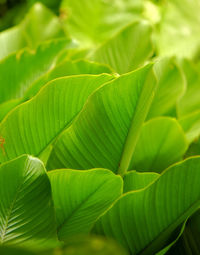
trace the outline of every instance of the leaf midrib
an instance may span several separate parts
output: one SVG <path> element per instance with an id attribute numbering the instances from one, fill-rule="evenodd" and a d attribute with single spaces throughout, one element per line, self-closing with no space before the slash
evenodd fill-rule
<path id="1" fill-rule="evenodd" d="M 155 76 L 153 75 L 152 68 L 148 71 L 147 76 L 144 84 L 139 95 L 139 97 L 136 103 L 136 107 L 133 113 L 133 114 L 130 127 L 126 138 L 121 156 L 117 173 L 123 176 L 126 173 L 130 166 L 135 149 L 138 140 L 142 127 L 143 122 L 144 122 L 150 108 L 151 104 L 153 100 L 155 87 L 155 79 L 154 81 Z M 142 117 L 141 116 L 138 122 L 138 114 L 140 117 L 140 110 L 142 108 L 143 108 L 143 112 Z M 152 76 L 153 80 L 148 79 Z M 150 84 L 149 85 L 149 80 L 152 83 Z M 147 102 L 144 103 L 145 99 Z M 143 107 L 140 106 L 142 105 Z M 134 124 L 136 123 L 137 125 Z"/>
<path id="2" fill-rule="evenodd" d="M 22 175 L 22 179 L 21 182 L 18 187 L 16 193 L 15 193 L 13 201 L 11 203 L 10 207 L 8 211 L 7 217 L 6 217 L 3 229 L 2 234 L 0 237 L 1 237 L 1 243 L 3 243 L 6 236 L 6 232 L 8 227 L 8 223 L 13 210 L 15 204 L 18 196 L 20 193 L 25 182 L 25 178 Z M 28 160 L 27 158 L 24 164 L 25 166 Z"/>
<path id="3" fill-rule="evenodd" d="M 104 183 L 102 183 L 91 193 L 74 209 L 71 213 L 58 227 L 57 232 L 59 232 L 62 228 L 63 227 L 67 224 L 68 224 L 69 219 L 73 217 L 76 213 L 77 211 L 81 209 L 84 205 L 91 197 L 95 195 L 95 193 L 105 185 L 105 181 Z"/>

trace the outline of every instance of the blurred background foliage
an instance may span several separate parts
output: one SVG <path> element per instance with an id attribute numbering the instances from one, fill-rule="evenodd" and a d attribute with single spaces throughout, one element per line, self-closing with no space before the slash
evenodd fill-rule
<path id="1" fill-rule="evenodd" d="M 32 5 L 40 1 L 32 0 L 0 0 L 0 31 L 1 31 L 10 27 L 18 24 Z M 58 13 L 61 0 L 51 1 L 53 0 L 44 0 L 39 2 L 45 5 L 49 8 L 53 10 L 57 15 Z"/>

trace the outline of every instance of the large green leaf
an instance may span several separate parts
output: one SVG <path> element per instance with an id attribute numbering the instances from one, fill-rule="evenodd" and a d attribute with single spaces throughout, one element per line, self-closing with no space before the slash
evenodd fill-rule
<path id="1" fill-rule="evenodd" d="M 195 65 L 190 61 L 185 59 L 180 61 L 181 66 L 183 69 L 187 83 L 187 87 L 185 92 L 181 99 L 179 100 L 177 110 L 178 108 L 178 116 L 181 117 L 190 114 L 199 110 L 200 110 L 200 99 L 199 101 L 200 95 L 200 91 L 199 87 L 200 81 L 200 72 Z"/>
<path id="2" fill-rule="evenodd" d="M 144 188 L 157 179 L 160 175 L 157 173 L 152 172 L 148 172 L 142 173 L 134 171 L 129 171 L 124 177 L 124 193 L 135 190 L 143 189 Z"/>
<path id="3" fill-rule="evenodd" d="M 112 72 L 110 68 L 108 66 L 93 62 L 92 62 L 85 60 L 81 60 L 75 61 L 67 60 L 63 62 L 62 62 L 58 65 L 52 70 L 42 76 L 41 78 L 34 82 L 25 94 L 25 98 L 26 96 L 28 98 L 37 93 L 37 92 L 43 85 L 52 80 L 57 78 L 71 75 L 86 74 L 93 74 L 110 73 Z"/>
<path id="4" fill-rule="evenodd" d="M 95 228 L 97 233 L 105 234 L 107 236 L 112 237 L 128 249 L 133 254 L 147 255 L 154 254 L 167 245 L 174 232 L 180 224 L 186 220 L 192 213 L 196 211 L 200 204 L 200 188 L 199 184 L 200 172 L 200 157 L 191 158 L 168 168 L 156 181 L 142 190 L 130 192 L 123 195 L 100 219 L 97 223 Z"/>
<path id="5" fill-rule="evenodd" d="M 23 21 L 17 26 L 7 30 L 3 31 L 0 35 L 0 59 L 1 59 L 12 53 L 17 51 L 27 46 L 32 47 L 36 47 L 40 42 L 54 38 L 63 37 L 64 33 L 62 29 L 58 19 L 53 13 L 40 3 L 36 3 L 29 11 Z"/>
<path id="6" fill-rule="evenodd" d="M 56 226 L 52 200 L 50 184 L 43 165 L 38 159 L 25 155 L 1 165 L 0 168 L 0 198 L 1 196 L 0 205 L 0 244 L 9 244 L 32 245 L 33 247 L 44 246 L 51 240 L 56 240 Z"/>
<path id="7" fill-rule="evenodd" d="M 88 233 L 97 219 L 122 193 L 122 178 L 107 170 L 101 169 L 95 169 L 86 171 L 70 170 L 59 170 L 51 171 L 48 175 L 50 179 L 54 204 L 55 206 L 57 222 L 58 234 L 59 239 L 64 240 L 73 235 L 78 234 L 84 234 Z"/>
<path id="8" fill-rule="evenodd" d="M 188 115 L 187 115 L 182 118 L 179 119 L 179 122 L 183 129 L 189 142 L 192 142 L 200 136 L 200 110 Z"/>
<path id="9" fill-rule="evenodd" d="M 142 0 L 125 0 L 112 0 L 108 1 L 100 0 L 93 0 L 92 3 L 87 0 L 63 0 L 61 6 L 61 17 L 65 25 L 67 30 L 70 34 L 84 45 L 86 46 L 101 42 L 109 38 L 123 27 L 130 23 L 138 17 L 142 10 Z"/>
<path id="10" fill-rule="evenodd" d="M 156 86 L 156 82 L 152 70 L 151 64 L 143 68 L 117 78 L 98 90 L 92 95 L 77 118 L 72 124 L 58 139 L 52 151 L 48 164 L 49 169 L 64 168 L 80 169 L 101 168 L 106 168 L 122 174 L 128 169 L 137 140 L 144 121 L 148 112 Z"/>
<path id="11" fill-rule="evenodd" d="M 92 54 L 91 59 L 92 59 L 98 62 L 110 65 L 116 72 L 121 73 L 125 73 L 131 71 L 144 64 L 145 61 L 152 55 L 153 51 L 153 47 L 151 41 L 151 36 L 152 30 L 149 24 L 145 21 L 141 21 L 139 22 L 135 22 L 129 25 L 122 30 L 101 46 Z"/>
<path id="12" fill-rule="evenodd" d="M 188 144 L 186 138 L 182 129 L 177 120 L 167 117 L 161 117 L 150 120 L 144 124 L 133 155 L 133 159 L 132 163 L 128 169 L 134 169 L 140 171 L 156 171 L 160 172 L 172 164 L 176 162 L 181 159 L 186 151 Z"/>
<path id="13" fill-rule="evenodd" d="M 18 98 L 19 99 L 12 99 L 8 101 L 6 101 L 0 104 L 0 122 L 1 122 L 8 112 L 12 110 L 15 107 L 22 102 L 22 99 Z"/>
<path id="14" fill-rule="evenodd" d="M 25 91 L 30 87 L 33 82 L 40 78 L 40 77 L 54 66 L 59 53 L 64 49 L 71 46 L 71 41 L 63 40 L 53 40 L 53 41 L 41 44 L 35 51 L 25 50 L 12 55 L 6 58 L 0 62 L 0 72 L 1 74 L 0 79 L 0 83 L 5 85 L 0 87 L 0 103 L 4 102 L 8 100 L 11 100 L 19 98 L 23 98 Z M 10 69 L 12 71 L 12 75 L 11 73 Z"/>
<path id="15" fill-rule="evenodd" d="M 18 106 L 6 116 L 0 125 L 0 134 L 5 140 L 5 146 L 4 144 L 5 152 L 0 149 L 0 163 L 25 153 L 37 156 L 41 154 L 46 147 L 53 142 L 53 141 L 69 124 L 81 109 L 87 98 L 93 91 L 106 82 L 112 80 L 113 76 L 104 74 L 102 75 L 84 75 L 62 78 L 53 81 L 45 86 L 34 98 L 27 102 Z"/>
<path id="16" fill-rule="evenodd" d="M 173 58 L 164 58 L 155 63 L 154 67 L 156 75 L 158 79 L 158 84 L 154 99 L 151 106 L 150 110 L 148 114 L 148 119 L 159 116 L 163 115 L 167 115 L 171 116 L 175 111 L 175 116 L 176 114 L 176 105 L 178 101 L 178 100 L 182 95 L 185 89 L 185 80 L 183 75 L 180 69 Z"/>
<path id="17" fill-rule="evenodd" d="M 158 49 L 158 55 L 163 56 L 178 56 L 182 57 L 193 58 L 199 49 L 200 41 L 199 36 L 200 28 L 200 18 L 199 14 L 200 2 L 197 0 L 170 0 L 166 1 L 162 1 L 160 15 L 161 13 L 161 21 L 159 22 L 156 39 L 157 51 Z"/>

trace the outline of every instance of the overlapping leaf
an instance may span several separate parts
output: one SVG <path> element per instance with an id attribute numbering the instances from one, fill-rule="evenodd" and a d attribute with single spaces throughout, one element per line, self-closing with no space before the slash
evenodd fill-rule
<path id="1" fill-rule="evenodd" d="M 158 118 L 155 118 L 145 123 L 143 127 L 134 152 L 133 157 L 132 163 L 128 169 L 134 169 L 140 171 L 153 171 L 160 172 L 165 169 L 172 164 L 180 160 L 183 156 L 186 151 L 188 144 L 186 138 L 182 129 L 178 122 L 174 119 L 167 117 L 162 117 Z"/>
<path id="2" fill-rule="evenodd" d="M 182 235 L 176 244 L 170 249 L 168 253 L 165 254 L 172 255 L 180 254 L 183 255 L 190 255 L 190 254 L 194 255 L 198 255 L 200 252 L 199 238 L 200 232 L 200 216 L 199 209 L 187 222 L 185 229 Z"/>
<path id="3" fill-rule="evenodd" d="M 142 254 L 140 255 L 154 254 L 170 242 L 172 235 L 179 225 L 185 221 L 189 216 L 197 210 L 200 204 L 200 188 L 199 184 L 200 172 L 200 157 L 192 158 L 170 167 L 155 181 L 145 189 L 126 193 L 114 204 L 112 208 L 107 211 L 105 215 L 103 215 L 97 223 L 95 228 L 97 233 L 105 234 L 107 236 L 112 237 L 125 247 L 133 254 Z"/>
<path id="4" fill-rule="evenodd" d="M 12 53 L 17 51 L 27 46 L 30 47 L 36 47 L 40 42 L 54 38 L 64 37 L 64 33 L 60 25 L 58 18 L 50 11 L 46 7 L 39 3 L 36 3 L 29 11 L 29 12 L 22 22 L 17 26 L 7 30 L 3 31 L 0 35 L 0 59 L 1 59 Z"/>
<path id="5" fill-rule="evenodd" d="M 185 91 L 185 86 L 186 86 L 184 77 L 174 58 L 163 58 L 155 63 L 154 68 L 158 82 L 158 84 L 154 99 L 148 114 L 148 119 L 155 117 L 164 115 L 176 117 L 176 108 L 178 101 L 181 97 Z"/>
<path id="6" fill-rule="evenodd" d="M 124 177 L 124 193 L 131 191 L 145 188 L 147 186 L 154 181 L 159 177 L 159 174 L 152 172 L 148 172 L 142 173 L 134 171 L 129 171 Z"/>
<path id="7" fill-rule="evenodd" d="M 86 171 L 70 170 L 63 170 L 51 171 L 48 175 L 50 179 L 51 183 L 53 198 L 56 212 L 58 235 L 61 240 L 64 240 L 71 236 L 76 235 L 89 233 L 89 232 L 97 218 L 122 194 L 122 179 L 111 172 L 103 169 L 95 169 Z"/>
<path id="8" fill-rule="evenodd" d="M 22 156 L 17 159 L 11 161 L 0 166 L 0 244 L 8 244 L 33 245 L 35 248 L 44 246 L 49 242 L 56 239 L 56 227 L 50 184 L 43 165 L 38 159 L 27 156 Z"/>
<path id="9" fill-rule="evenodd" d="M 73 123 L 59 138 L 55 144 L 48 163 L 49 169 L 63 168 L 88 169 L 97 167 L 110 169 L 116 172 L 123 172 L 128 169 L 137 140 L 143 123 L 145 119 L 152 101 L 156 83 L 152 70 L 152 65 L 147 65 L 146 67 L 131 73 L 121 76 L 98 90 L 92 95 L 77 118 Z"/>
<path id="10" fill-rule="evenodd" d="M 114 76 L 103 74 L 101 75 L 84 75 L 57 79 L 46 85 L 32 100 L 20 105 L 11 112 L 0 124 L 0 136 L 4 138 L 5 140 L 4 150 L 0 150 L 0 162 L 4 162 L 17 156 L 25 153 L 38 156 L 45 150 L 48 145 L 52 143 L 55 138 L 65 129 L 81 109 L 87 98 L 93 91 L 106 82 L 110 81 Z"/>
<path id="11" fill-rule="evenodd" d="M 190 143 L 192 142 L 200 136 L 200 111 L 197 111 L 193 113 L 185 116 L 184 117 L 179 119 L 179 122 L 183 129 L 186 134 L 186 136 L 188 140 Z"/>
<path id="12" fill-rule="evenodd" d="M 0 104 L 8 100 L 11 100 L 19 98 L 23 98 L 25 91 L 30 87 L 32 83 L 38 79 L 45 73 L 49 70 L 53 68 L 60 52 L 64 49 L 71 46 L 71 41 L 63 40 L 55 40 L 50 42 L 41 44 L 36 50 L 37 51 L 32 51 L 28 50 L 22 51 L 16 54 L 13 54 L 0 62 L 0 74 L 1 72 L 0 80 L 0 84 L 5 85 L 0 87 Z"/>
<path id="13" fill-rule="evenodd" d="M 112 71 L 108 66 L 85 60 L 77 60 L 75 61 L 67 60 L 63 62 L 62 62 L 53 69 L 49 71 L 49 72 L 45 74 L 39 79 L 32 84 L 32 85 L 25 94 L 25 97 L 29 97 L 28 98 L 37 93 L 37 92 L 43 85 L 52 80 L 61 77 L 73 75 L 84 74 L 96 74 L 107 73 L 111 73 Z"/>
<path id="14" fill-rule="evenodd" d="M 178 103 L 178 108 L 177 106 L 178 112 L 178 117 L 182 117 L 200 110 L 200 99 L 199 101 L 200 93 L 199 85 L 200 81 L 200 73 L 196 66 L 191 62 L 188 60 L 183 59 L 185 60 L 179 61 L 182 63 L 180 63 L 184 72 L 187 83 L 187 87 L 185 92 L 184 94 Z"/>
<path id="15" fill-rule="evenodd" d="M 122 30 L 101 46 L 95 51 L 90 58 L 98 62 L 110 65 L 116 72 L 120 73 L 125 73 L 131 71 L 144 64 L 145 61 L 151 56 L 153 52 L 153 48 L 151 40 L 151 36 L 152 30 L 149 24 L 145 21 L 141 21 L 139 22 L 135 22 L 129 25 Z"/>
<path id="16" fill-rule="evenodd" d="M 80 41 L 82 46 L 90 46 L 94 44 L 98 44 L 101 42 L 106 40 L 114 35 L 118 31 L 123 27 L 130 23 L 139 17 L 142 11 L 142 0 L 137 0 L 133 1 L 129 0 L 124 1 L 122 0 L 112 0 L 108 2 L 103 0 L 95 0 L 91 3 L 90 1 L 84 0 L 63 0 L 61 6 L 61 17 L 66 27 L 67 31 L 75 38 Z"/>

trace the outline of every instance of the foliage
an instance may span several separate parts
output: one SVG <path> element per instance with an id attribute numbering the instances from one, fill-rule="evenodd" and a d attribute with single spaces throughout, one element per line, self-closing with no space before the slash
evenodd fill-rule
<path id="1" fill-rule="evenodd" d="M 47 0 L 38 2 L 34 0 L 14 1 L 0 0 L 0 78 L 0 254 L 83 255 L 127 255 L 200 254 L 199 240 L 200 236 L 200 99 L 199 18 L 200 4 L 199 0 L 171 0 L 167 1 L 131 0 L 92 0 L 63 0 L 59 1 Z"/>

